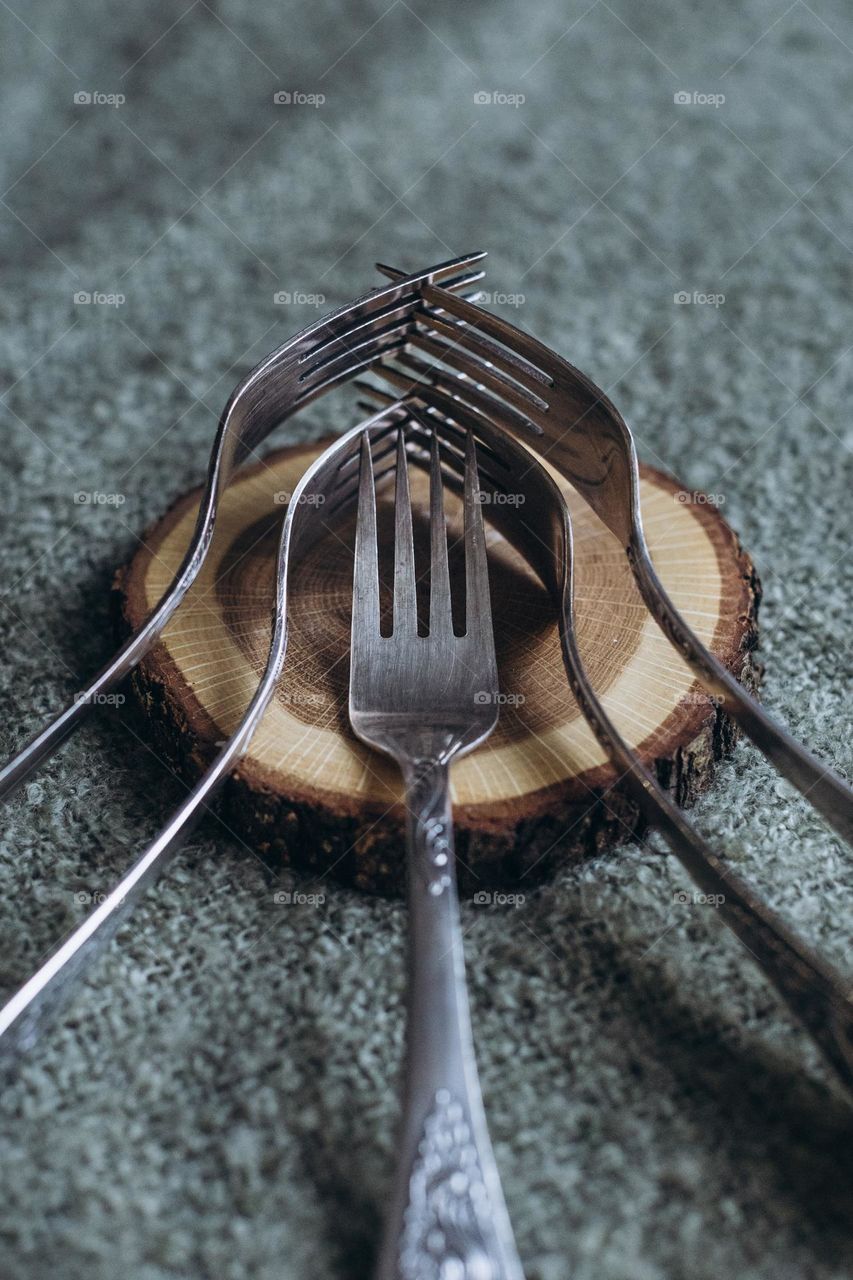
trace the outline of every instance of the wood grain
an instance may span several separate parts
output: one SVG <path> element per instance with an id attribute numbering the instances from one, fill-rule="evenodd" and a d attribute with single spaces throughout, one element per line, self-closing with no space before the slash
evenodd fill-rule
<path id="1" fill-rule="evenodd" d="M 243 842 L 271 857 L 378 891 L 398 891 L 402 880 L 400 783 L 393 766 L 358 743 L 347 723 L 348 641 L 352 567 L 352 521 L 326 534 L 296 571 L 286 672 L 275 699 L 221 800 L 222 819 Z M 499 727 L 485 745 L 453 766 L 452 781 L 462 885 L 529 883 L 566 861 L 626 837 L 637 829 L 637 814 L 621 794 L 615 774 L 578 711 L 565 680 L 551 602 L 518 552 L 487 525 L 495 623 L 503 703 Z M 223 502 L 211 551 L 198 580 L 132 683 L 155 748 L 173 769 L 195 778 L 239 721 L 262 670 L 268 644 L 275 548 L 288 493 L 325 442 L 279 450 L 236 480 Z M 683 805 L 712 778 L 714 763 L 733 742 L 732 726 L 699 690 L 686 667 L 646 613 L 619 545 L 565 482 L 556 477 L 568 496 L 575 528 L 577 617 L 581 651 L 598 691 L 617 727 Z M 754 687 L 759 587 L 751 562 L 714 506 L 658 471 L 641 468 L 641 504 L 651 555 L 667 590 L 692 627 L 737 677 Z M 199 496 L 198 490 L 181 498 L 146 535 L 135 558 L 115 578 L 116 619 L 121 633 L 137 626 L 166 588 L 190 538 Z M 390 547 L 390 490 L 380 502 L 380 541 Z M 425 510 L 426 479 L 413 477 L 413 500 Z M 451 542 L 459 503 L 447 495 Z M 421 520 L 415 537 L 422 548 L 426 527 Z"/>

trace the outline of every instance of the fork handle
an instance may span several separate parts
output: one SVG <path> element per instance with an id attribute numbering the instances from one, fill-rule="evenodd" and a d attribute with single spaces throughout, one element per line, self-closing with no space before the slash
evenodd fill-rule
<path id="1" fill-rule="evenodd" d="M 473 1048 L 456 883 L 447 763 L 425 758 L 402 766 L 406 785 L 409 905 L 410 921 L 407 1045 L 402 1126 L 392 1198 L 375 1280 L 419 1280 L 432 1275 L 476 1276 L 488 1280 L 524 1280 L 488 1134 Z"/>
<path id="2" fill-rule="evenodd" d="M 706 899 L 717 907 L 721 917 L 752 956 L 815 1042 L 845 1088 L 853 1094 L 853 990 L 846 978 L 786 926 L 756 892 L 717 857 L 621 737 L 596 696 L 582 663 L 571 625 L 571 603 L 564 600 L 560 615 L 562 652 L 568 680 L 587 722 L 619 771 L 621 784 L 631 793 L 647 822 L 661 832 Z"/>
<path id="3" fill-rule="evenodd" d="M 702 643 L 688 625 L 667 594 L 655 570 L 643 540 L 634 538 L 625 550 L 643 600 L 663 632 L 679 652 L 699 680 L 779 771 L 809 802 L 845 841 L 853 845 L 853 790 L 830 766 L 821 761 L 777 723 Z"/>
<path id="4" fill-rule="evenodd" d="M 146 850 L 139 857 L 108 896 L 87 916 L 0 1009 L 0 1078 L 10 1078 L 23 1057 L 54 1018 L 72 991 L 79 976 L 103 953 L 119 927 L 150 884 L 162 873 L 175 851 L 207 809 L 237 761 L 241 758 L 271 699 L 284 662 L 286 633 L 280 623 L 275 630 L 265 671 L 240 724 L 215 759 Z"/>

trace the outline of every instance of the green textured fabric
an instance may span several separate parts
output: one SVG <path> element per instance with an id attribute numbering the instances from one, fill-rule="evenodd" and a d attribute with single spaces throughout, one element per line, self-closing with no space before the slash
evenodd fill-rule
<path id="1" fill-rule="evenodd" d="M 825 758 L 852 767 L 844 684 L 851 663 L 844 608 L 850 592 L 851 196 L 848 111 L 853 74 L 853 20 L 842 0 L 792 5 L 756 0 L 692 9 L 663 3 L 371 3 L 291 5 L 214 0 L 3 4 L 2 405 L 2 748 L 10 752 L 111 654 L 108 583 L 143 528 L 202 475 L 218 412 L 238 376 L 319 311 L 302 295 L 324 294 L 326 309 L 373 285 L 375 257 L 413 268 L 483 246 L 496 308 L 553 344 L 612 393 L 635 428 L 642 457 L 725 499 L 724 512 L 754 555 L 762 578 L 766 704 Z M 367 1277 L 389 1182 L 401 1047 L 405 920 L 402 905 L 267 872 L 235 834 L 210 818 L 87 979 L 75 1004 L 1 1098 L 0 1275 L 9 1280 L 302 1280 Z M 463 907 L 475 1029 L 492 1133 L 528 1280 L 793 1280 L 850 1276 L 851 1115 L 800 1032 L 710 908 L 673 901 L 686 877 L 654 844 L 618 848 L 533 890 L 515 911 Z M 0 846 L 3 984 L 11 989 L 109 886 L 183 793 L 119 709 L 76 736 L 5 811 Z M 742 745 L 695 816 L 806 938 L 843 963 L 851 903 L 850 856 L 751 750 Z M 309 410 L 297 429 L 315 433 L 355 421 L 349 398 Z M 281 906 L 274 892 L 291 887 L 326 894 L 322 906 Z M 74 303 L 77 291 L 124 296 L 121 305 Z"/>

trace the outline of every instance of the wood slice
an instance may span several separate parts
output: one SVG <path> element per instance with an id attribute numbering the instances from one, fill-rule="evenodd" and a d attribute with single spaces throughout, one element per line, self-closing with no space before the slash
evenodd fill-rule
<path id="1" fill-rule="evenodd" d="M 395 766 L 356 741 L 347 720 L 353 522 L 342 524 L 315 547 L 296 570 L 286 670 L 278 692 L 221 801 L 221 818 L 240 840 L 270 857 L 380 892 L 399 891 L 404 879 L 402 791 Z M 502 691 L 506 697 L 497 729 L 482 747 L 452 766 L 452 785 L 461 881 L 465 890 L 534 880 L 566 862 L 637 832 L 638 814 L 616 786 L 615 773 L 576 707 L 564 675 L 552 603 L 519 553 L 487 524 L 492 594 Z M 221 507 L 215 537 L 200 578 L 131 682 L 157 751 L 187 778 L 196 778 L 236 726 L 256 687 L 268 649 L 275 554 L 286 497 L 326 441 L 279 450 L 235 480 Z M 734 728 L 704 694 L 642 605 L 621 547 L 568 485 L 555 475 L 567 493 L 575 528 L 577 621 L 581 653 L 612 720 L 682 805 L 711 781 L 714 763 L 734 742 Z M 714 506 L 656 470 L 641 468 L 642 513 L 653 559 L 664 585 L 695 631 L 737 677 L 754 688 L 759 586 L 751 562 Z M 190 539 L 200 496 L 200 489 L 185 495 L 148 531 L 136 556 L 115 578 L 116 621 L 122 634 L 139 625 L 167 587 Z M 391 491 L 380 497 L 380 538 L 386 552 L 392 543 Z M 412 473 L 413 500 L 425 508 L 428 480 Z M 459 502 L 447 494 L 448 522 L 458 528 Z"/>

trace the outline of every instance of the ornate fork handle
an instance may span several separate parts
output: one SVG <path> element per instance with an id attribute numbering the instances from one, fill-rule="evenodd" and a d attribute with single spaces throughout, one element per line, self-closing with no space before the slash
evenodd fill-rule
<path id="1" fill-rule="evenodd" d="M 474 1053 L 467 994 L 454 861 L 453 832 L 448 791 L 448 765 L 445 760 L 419 759 L 403 765 L 406 786 L 410 932 L 408 1025 L 403 1124 L 391 1205 L 376 1280 L 435 1280 L 451 1274 L 480 1280 L 524 1280 L 487 1130 Z"/>

